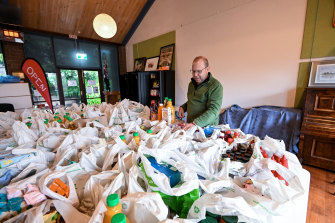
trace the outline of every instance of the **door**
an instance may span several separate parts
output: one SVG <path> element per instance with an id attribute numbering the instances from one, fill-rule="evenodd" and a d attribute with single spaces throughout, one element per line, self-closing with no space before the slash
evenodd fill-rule
<path id="1" fill-rule="evenodd" d="M 97 70 L 91 70 L 69 69 L 61 69 L 60 72 L 61 79 L 63 90 L 64 102 L 65 106 L 71 106 L 73 102 L 78 104 L 83 103 L 90 105 L 97 104 L 101 104 L 104 98 L 102 97 L 103 93 L 103 87 L 102 89 L 103 84 L 100 72 Z"/>
<path id="2" fill-rule="evenodd" d="M 82 81 L 78 79 L 80 78 L 78 70 L 62 69 L 60 71 L 62 84 L 63 90 L 64 103 L 66 107 L 71 106 L 73 102 L 74 103 L 81 104 L 83 101 L 81 95 L 81 88 L 83 87 L 80 87 Z"/>
<path id="3" fill-rule="evenodd" d="M 90 105 L 97 104 L 101 104 L 102 95 L 102 90 L 100 86 L 100 81 L 101 81 L 99 77 L 99 72 L 95 70 L 83 70 L 84 83 L 86 95 L 86 104 Z"/>

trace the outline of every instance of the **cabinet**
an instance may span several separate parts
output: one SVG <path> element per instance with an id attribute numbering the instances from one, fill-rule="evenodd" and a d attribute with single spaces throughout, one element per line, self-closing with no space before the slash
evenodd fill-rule
<path id="1" fill-rule="evenodd" d="M 299 157 L 303 163 L 330 170 L 335 171 L 335 88 L 307 88 L 307 92 L 304 110 L 304 116 L 301 131 L 299 149 Z"/>
<path id="2" fill-rule="evenodd" d="M 28 83 L 1 83 L 0 86 L 0 103 L 8 103 L 13 104 L 14 107 L 16 112 L 20 114 L 21 113 L 27 108 L 32 108 L 32 101 Z"/>
<path id="3" fill-rule="evenodd" d="M 129 72 L 120 76 L 120 89 L 121 99 L 128 99 L 139 102 L 144 105 L 150 106 L 151 99 L 157 102 L 163 102 L 164 98 L 168 97 L 172 99 L 173 104 L 175 104 L 175 71 L 145 71 L 143 72 Z"/>

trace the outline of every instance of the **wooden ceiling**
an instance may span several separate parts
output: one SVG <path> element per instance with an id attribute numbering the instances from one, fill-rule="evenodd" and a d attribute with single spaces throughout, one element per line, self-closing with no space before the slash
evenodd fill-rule
<path id="1" fill-rule="evenodd" d="M 80 38 L 84 38 L 121 44 L 130 29 L 146 3 L 148 0 L 9 0 L 9 5 L 21 8 L 22 16 L 22 25 L 24 28 L 68 35 L 76 35 Z M 105 39 L 98 36 L 93 29 L 93 20 L 99 13 L 106 13 L 113 17 L 117 25 L 117 32 L 115 36 L 109 39 Z"/>

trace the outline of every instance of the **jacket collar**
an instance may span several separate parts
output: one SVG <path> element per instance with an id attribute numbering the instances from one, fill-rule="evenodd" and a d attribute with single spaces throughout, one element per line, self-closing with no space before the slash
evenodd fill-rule
<path id="1" fill-rule="evenodd" d="M 212 79 L 212 76 L 210 72 L 208 72 L 208 76 L 199 86 L 193 78 L 191 78 L 191 82 L 192 82 L 196 90 L 198 87 L 199 87 L 204 85 Z"/>

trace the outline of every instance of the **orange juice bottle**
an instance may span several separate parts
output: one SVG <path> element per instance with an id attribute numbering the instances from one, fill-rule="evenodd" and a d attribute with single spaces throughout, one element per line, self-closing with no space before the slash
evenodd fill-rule
<path id="1" fill-rule="evenodd" d="M 31 128 L 32 123 L 31 122 L 31 117 L 28 117 L 28 119 L 29 121 L 25 124 L 29 127 L 27 128 Z"/>
<path id="2" fill-rule="evenodd" d="M 162 114 L 163 104 L 161 103 L 159 104 L 158 113 L 158 120 L 161 121 L 162 121 Z"/>
<path id="3" fill-rule="evenodd" d="M 172 104 L 172 99 L 168 99 L 167 108 L 168 106 L 171 110 L 171 123 L 172 125 L 175 121 L 175 110 Z"/>
<path id="4" fill-rule="evenodd" d="M 171 108 L 169 107 L 166 107 L 162 108 L 162 120 L 165 120 L 167 124 L 167 125 L 171 125 L 171 119 L 172 121 L 171 112 Z"/>
<path id="5" fill-rule="evenodd" d="M 147 130 L 147 134 L 152 135 L 152 131 L 153 130 L 149 129 Z"/>
<path id="6" fill-rule="evenodd" d="M 60 127 L 63 128 L 64 128 L 64 126 L 61 119 L 57 119 L 57 123 L 59 123 Z"/>
<path id="7" fill-rule="evenodd" d="M 138 132 L 134 132 L 133 134 L 133 138 L 137 146 L 139 146 L 140 142 L 139 132 L 138 134 Z"/>
<path id="8" fill-rule="evenodd" d="M 76 128 L 76 127 L 72 118 L 71 117 L 67 117 L 68 123 L 69 121 L 68 129 L 73 130 L 77 129 Z"/>
<path id="9" fill-rule="evenodd" d="M 167 106 L 168 98 L 169 97 L 165 97 L 163 107 L 166 107 Z"/>
<path id="10" fill-rule="evenodd" d="M 118 194 L 110 194 L 107 198 L 106 202 L 107 204 L 107 210 L 104 217 L 103 223 L 110 223 L 114 215 L 115 215 L 122 212 L 122 207 L 120 203 L 119 202 L 119 198 Z"/>
<path id="11" fill-rule="evenodd" d="M 125 135 L 120 135 L 120 139 L 125 143 L 127 144 L 126 140 Z"/>
<path id="12" fill-rule="evenodd" d="M 29 121 L 26 125 L 29 127 L 27 128 L 31 128 L 32 123 L 30 122 Z"/>
<path id="13" fill-rule="evenodd" d="M 49 120 L 47 119 L 45 119 L 44 124 L 45 124 L 48 129 L 49 127 Z"/>
<path id="14" fill-rule="evenodd" d="M 64 125 L 65 126 L 68 121 L 69 116 L 65 115 L 64 114 L 62 122 Z"/>
<path id="15" fill-rule="evenodd" d="M 124 213 L 119 213 L 115 215 L 114 215 L 112 219 L 111 223 L 130 223 L 130 222 L 127 217 L 126 217 Z"/>

